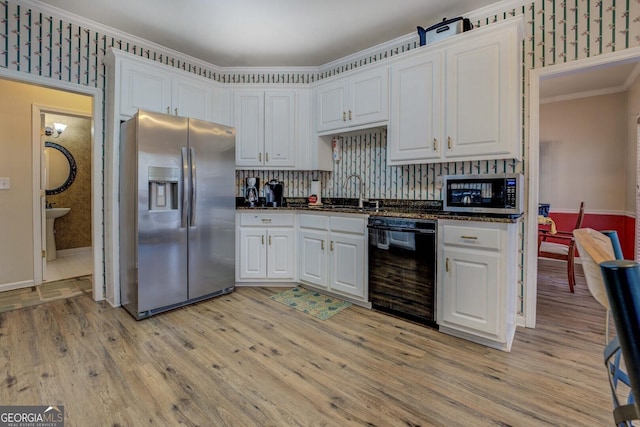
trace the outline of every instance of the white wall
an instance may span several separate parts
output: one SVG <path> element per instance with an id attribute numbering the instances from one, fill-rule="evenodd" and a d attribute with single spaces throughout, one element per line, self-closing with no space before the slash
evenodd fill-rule
<path id="1" fill-rule="evenodd" d="M 540 203 L 551 203 L 551 210 L 560 210 L 577 211 L 580 202 L 585 201 L 587 211 L 625 211 L 627 206 L 626 188 L 627 156 L 627 98 L 625 93 L 612 94 L 540 105 Z"/>

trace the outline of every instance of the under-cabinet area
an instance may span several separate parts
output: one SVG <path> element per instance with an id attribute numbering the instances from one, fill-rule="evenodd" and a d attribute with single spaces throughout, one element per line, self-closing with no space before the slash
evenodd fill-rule
<path id="1" fill-rule="evenodd" d="M 238 209 L 236 214 L 237 224 L 237 260 L 236 279 L 239 286 L 302 285 L 357 304 L 429 326 L 434 326 L 442 332 L 509 352 L 515 331 L 516 305 L 516 274 L 518 267 L 516 255 L 517 220 L 473 217 L 452 220 L 450 216 L 421 215 L 421 219 L 410 219 L 411 214 L 384 217 L 385 213 L 359 213 L 357 208 L 336 212 L 329 207 L 317 209 Z"/>

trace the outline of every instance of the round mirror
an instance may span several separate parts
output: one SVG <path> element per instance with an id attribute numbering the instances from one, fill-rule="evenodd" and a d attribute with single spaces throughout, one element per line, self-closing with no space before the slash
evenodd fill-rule
<path id="1" fill-rule="evenodd" d="M 58 144 L 51 142 L 45 142 L 44 156 L 45 158 L 45 189 L 46 195 L 53 195 L 58 194 L 66 190 L 72 184 L 76 177 L 77 169 L 75 160 L 69 151 L 64 147 Z"/>

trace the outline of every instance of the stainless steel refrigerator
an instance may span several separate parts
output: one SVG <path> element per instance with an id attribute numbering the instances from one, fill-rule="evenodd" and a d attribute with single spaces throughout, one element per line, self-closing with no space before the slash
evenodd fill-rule
<path id="1" fill-rule="evenodd" d="M 121 303 L 137 320 L 210 297 L 233 292 L 235 284 L 235 129 L 199 120 L 148 112 L 140 110 L 135 116 L 121 125 L 119 214 Z"/>

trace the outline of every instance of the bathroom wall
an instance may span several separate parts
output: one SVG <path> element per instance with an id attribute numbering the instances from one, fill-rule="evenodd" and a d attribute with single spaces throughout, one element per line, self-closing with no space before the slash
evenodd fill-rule
<path id="1" fill-rule="evenodd" d="M 91 174 L 91 119 L 66 115 L 44 114 L 44 120 L 45 126 L 51 126 L 55 122 L 60 122 L 68 126 L 59 137 L 45 136 L 45 140 L 59 144 L 70 152 L 76 162 L 77 172 L 75 179 L 71 186 L 61 193 L 47 196 L 47 202 L 53 203 L 55 207 L 67 207 L 71 209 L 68 214 L 55 220 L 56 249 L 60 250 L 87 247 L 91 247 Z"/>

